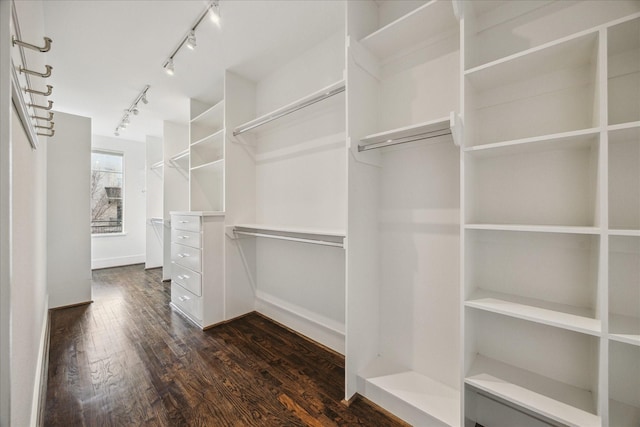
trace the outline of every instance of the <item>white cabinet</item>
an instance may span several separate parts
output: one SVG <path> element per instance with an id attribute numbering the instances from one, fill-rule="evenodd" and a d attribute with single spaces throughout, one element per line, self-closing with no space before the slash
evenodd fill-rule
<path id="1" fill-rule="evenodd" d="M 171 291 L 171 305 L 198 326 L 204 329 L 225 320 L 224 279 L 224 215 L 219 213 L 195 212 L 172 212 L 171 245 L 172 272 Z"/>

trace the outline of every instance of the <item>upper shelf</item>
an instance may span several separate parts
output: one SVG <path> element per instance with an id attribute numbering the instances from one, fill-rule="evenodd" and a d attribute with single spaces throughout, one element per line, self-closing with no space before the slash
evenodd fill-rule
<path id="1" fill-rule="evenodd" d="M 422 123 L 369 135 L 361 139 L 361 144 L 358 145 L 358 151 L 363 151 L 411 142 L 448 135 L 453 135 L 455 144 L 459 146 L 459 141 L 455 136 L 461 134 L 455 129 L 459 121 L 455 120 L 455 113 L 451 112 L 450 116 Z"/>
<path id="2" fill-rule="evenodd" d="M 227 234 L 229 237 L 234 238 L 238 235 L 269 238 L 305 243 L 316 244 L 325 246 L 344 247 L 343 240 L 346 236 L 345 230 L 325 229 L 291 226 L 256 224 L 236 224 L 238 225 L 228 227 Z"/>
<path id="3" fill-rule="evenodd" d="M 243 133 L 253 131 L 265 124 L 285 116 L 321 101 L 335 95 L 345 91 L 345 80 L 341 80 L 286 105 L 254 119 L 239 126 L 233 130 L 233 136 L 237 136 Z"/>
<path id="4" fill-rule="evenodd" d="M 580 226 L 566 226 L 544 225 L 509 224 L 487 224 L 483 223 L 479 224 L 465 224 L 464 228 L 468 230 L 481 230 L 527 232 L 550 233 L 573 234 L 599 235 L 600 229 L 596 227 Z"/>
<path id="5" fill-rule="evenodd" d="M 458 22 L 454 14 L 452 2 L 436 0 L 429 2 L 363 38 L 360 43 L 373 53 L 378 59 L 386 58 L 408 47 L 413 46 L 448 32 L 449 29 L 458 29 Z"/>

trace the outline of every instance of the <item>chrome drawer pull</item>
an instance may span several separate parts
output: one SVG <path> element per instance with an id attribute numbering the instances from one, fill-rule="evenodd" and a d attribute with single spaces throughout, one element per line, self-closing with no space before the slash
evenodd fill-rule
<path id="1" fill-rule="evenodd" d="M 184 302 L 189 300 L 191 299 L 187 296 L 181 296 L 177 298 L 182 302 Z"/>
<path id="2" fill-rule="evenodd" d="M 190 255 L 186 253 L 180 253 L 182 254 L 178 254 L 178 257 L 182 258 L 189 257 Z"/>
<path id="3" fill-rule="evenodd" d="M 181 280 L 189 279 L 191 277 L 187 275 L 178 275 L 177 278 Z"/>
<path id="4" fill-rule="evenodd" d="M 187 239 L 190 237 L 186 235 L 181 235 L 183 236 L 178 236 L 179 239 Z"/>
<path id="5" fill-rule="evenodd" d="M 184 224 L 185 223 L 189 223 L 189 221 L 185 220 L 180 220 L 179 223 Z"/>

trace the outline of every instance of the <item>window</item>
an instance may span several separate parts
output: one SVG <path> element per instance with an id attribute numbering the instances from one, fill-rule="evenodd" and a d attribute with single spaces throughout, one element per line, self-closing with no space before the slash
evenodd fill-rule
<path id="1" fill-rule="evenodd" d="M 123 167 L 124 159 L 122 153 L 118 153 L 92 150 L 91 184 L 91 224 L 92 234 L 100 234 L 119 233 L 123 232 Z"/>

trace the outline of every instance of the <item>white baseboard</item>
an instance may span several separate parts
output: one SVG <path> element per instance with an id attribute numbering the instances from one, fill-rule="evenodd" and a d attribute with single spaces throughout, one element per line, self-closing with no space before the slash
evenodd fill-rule
<path id="1" fill-rule="evenodd" d="M 97 269 L 115 267 L 129 265 L 146 263 L 145 262 L 146 257 L 144 253 L 139 255 L 135 255 L 123 257 L 106 258 L 98 259 L 92 259 L 92 269 Z"/>
<path id="2" fill-rule="evenodd" d="M 36 366 L 35 379 L 33 391 L 30 426 L 37 427 L 43 424 L 42 414 L 44 413 L 44 407 L 46 400 L 46 391 L 48 368 L 49 337 L 50 333 L 49 312 L 47 303 L 48 297 L 45 300 L 45 309 L 43 315 L 43 322 L 41 328 L 40 342 L 38 352 L 38 358 Z"/>
<path id="3" fill-rule="evenodd" d="M 256 299 L 255 308 L 258 313 L 262 314 L 307 337 L 339 353 L 344 355 L 345 351 L 345 339 L 344 324 L 340 323 L 298 306 L 282 300 L 271 295 L 258 290 L 256 293 Z"/>

